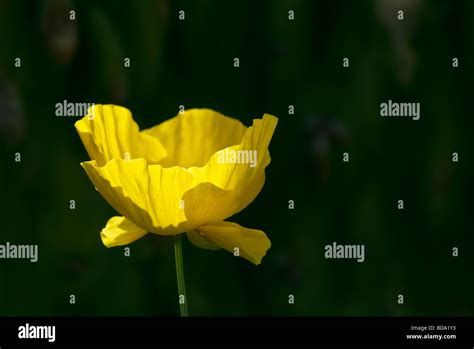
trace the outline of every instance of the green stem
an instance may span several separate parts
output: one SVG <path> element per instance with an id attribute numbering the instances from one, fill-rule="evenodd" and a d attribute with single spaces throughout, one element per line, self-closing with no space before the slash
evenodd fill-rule
<path id="1" fill-rule="evenodd" d="M 181 317 L 187 317 L 188 315 L 187 303 L 187 299 L 185 287 L 185 283 L 183 265 L 182 251 L 181 236 L 183 234 L 178 234 L 174 236 L 174 248 L 176 265 L 176 269 L 178 289 L 179 296 L 178 298 L 180 307 L 180 311 Z"/>

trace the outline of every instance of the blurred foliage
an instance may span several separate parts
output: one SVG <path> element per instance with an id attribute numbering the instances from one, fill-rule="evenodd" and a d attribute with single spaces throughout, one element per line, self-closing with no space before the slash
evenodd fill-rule
<path id="1" fill-rule="evenodd" d="M 247 0 L 235 2 L 146 0 L 140 1 L 0 0 L 0 111 L 1 159 L 0 168 L 2 229 L 0 243 L 39 243 L 39 263 L 0 259 L 0 315 L 176 315 L 178 311 L 172 240 L 151 234 L 131 245 L 131 257 L 124 257 L 123 248 L 106 249 L 100 241 L 99 231 L 114 212 L 94 189 L 78 162 L 88 159 L 73 125 L 77 118 L 55 116 L 56 102 L 113 103 L 127 106 L 143 129 L 176 115 L 179 106 L 213 108 L 246 123 L 266 112 L 279 116 L 279 125 L 270 147 L 272 159 L 264 189 L 255 201 L 232 221 L 267 232 L 273 245 L 259 267 L 223 251 L 211 252 L 184 243 L 185 270 L 190 311 L 192 315 L 473 315 L 472 255 L 473 133 L 472 100 L 474 49 L 474 1 L 413 1 L 391 0 L 357 1 Z M 421 120 L 380 118 L 378 105 L 388 99 L 421 103 Z M 333 242 L 367 245 L 365 263 L 324 259 L 324 246 Z M 405 9 L 405 22 L 394 21 L 398 8 Z M 396 201 L 404 198 L 405 210 L 397 210 Z M 350 58 L 350 68 L 342 68 L 342 57 Z M 344 151 L 350 152 L 350 163 L 341 162 Z M 405 295 L 405 305 L 397 305 L 397 294 Z M 70 8 L 76 11 L 76 21 L 68 21 Z M 240 69 L 233 68 L 233 57 L 240 57 Z M 459 258 L 452 258 L 452 247 L 459 246 Z M 459 69 L 451 66 L 452 57 L 459 57 Z M 459 163 L 451 162 L 452 152 L 459 152 Z M 178 21 L 178 10 L 185 10 L 185 21 Z M 288 305 L 288 294 L 295 294 L 295 305 Z M 288 21 L 288 10 L 295 11 L 295 21 Z M 21 68 L 14 67 L 14 57 L 21 57 Z M 76 305 L 69 305 L 69 294 L 76 295 Z M 14 162 L 14 153 L 21 152 L 22 162 Z M 288 115 L 288 105 L 295 105 L 295 115 Z M 76 210 L 69 210 L 69 200 L 76 200 Z M 288 210 L 288 200 L 295 200 L 295 210 Z M 129 69 L 122 64 L 127 56 L 132 61 Z"/>

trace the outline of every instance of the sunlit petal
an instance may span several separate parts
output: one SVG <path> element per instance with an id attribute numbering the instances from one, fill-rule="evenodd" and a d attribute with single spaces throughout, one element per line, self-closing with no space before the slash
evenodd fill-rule
<path id="1" fill-rule="evenodd" d="M 137 158 L 143 158 L 147 159 L 149 163 L 156 163 L 166 156 L 166 151 L 158 139 L 144 133 L 140 133 L 138 126 L 133 119 L 129 110 L 120 106 L 110 105 L 95 105 L 89 109 L 89 114 L 74 124 L 84 145 L 91 159 L 96 161 L 99 166 L 103 166 L 108 161 L 115 158 L 129 160 Z"/>

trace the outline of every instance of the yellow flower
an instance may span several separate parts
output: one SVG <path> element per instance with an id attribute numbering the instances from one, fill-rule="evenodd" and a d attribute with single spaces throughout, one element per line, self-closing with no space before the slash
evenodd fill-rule
<path id="1" fill-rule="evenodd" d="M 270 162 L 268 147 L 277 123 L 277 118 L 267 114 L 253 122 L 253 126 L 247 128 L 241 122 L 209 109 L 191 109 L 150 129 L 140 131 L 128 109 L 113 105 L 94 105 L 84 118 L 76 122 L 75 126 L 91 160 L 80 163 L 101 195 L 123 216 L 111 217 L 101 232 L 102 242 L 108 247 L 128 244 L 149 233 L 165 235 L 187 234 L 189 240 L 198 247 L 210 249 L 223 248 L 233 253 L 238 250 L 240 256 L 258 265 L 271 244 L 263 231 L 247 228 L 224 220 L 242 210 L 253 201 L 264 185 L 266 167 Z M 249 163 L 252 154 L 256 156 L 253 163 Z"/>

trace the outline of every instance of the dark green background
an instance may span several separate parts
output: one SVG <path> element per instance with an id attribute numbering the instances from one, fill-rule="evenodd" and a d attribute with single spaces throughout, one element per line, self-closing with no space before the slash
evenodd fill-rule
<path id="1" fill-rule="evenodd" d="M 0 259 L 0 315 L 178 315 L 178 308 L 172 239 L 150 235 L 131 245 L 131 258 L 123 257 L 123 248 L 105 249 L 98 234 L 114 211 L 94 188 L 78 163 L 88 159 L 73 125 L 77 117 L 55 117 L 56 102 L 112 103 L 127 106 L 143 129 L 176 115 L 179 106 L 212 108 L 249 124 L 266 111 L 280 118 L 270 149 L 272 157 L 263 191 L 248 208 L 230 220 L 247 227 L 265 230 L 273 245 L 259 267 L 226 252 L 201 250 L 184 241 L 184 259 L 190 314 L 195 315 L 473 315 L 472 231 L 473 159 L 473 99 L 474 1 L 410 1 L 403 21 L 396 20 L 399 1 L 175 1 L 26 1 L 0 0 L 0 56 L 1 208 L 0 242 L 39 244 L 39 263 Z M 421 103 L 421 121 L 379 116 L 379 104 L 388 100 Z M 333 242 L 366 245 L 366 262 L 324 259 L 324 246 Z M 67 20 L 70 8 L 76 9 L 76 22 Z M 350 163 L 342 163 L 342 152 L 350 152 Z M 14 57 L 22 58 L 22 68 L 14 68 Z M 350 68 L 342 68 L 342 57 L 350 58 Z M 404 211 L 396 209 L 398 199 L 406 201 Z M 123 58 L 131 58 L 131 68 L 123 68 Z M 451 162 L 452 152 L 459 152 L 459 163 Z M 178 10 L 185 10 L 185 21 L 178 21 Z M 288 21 L 288 10 L 295 10 L 295 21 Z M 233 57 L 240 57 L 240 68 L 233 68 Z M 452 57 L 459 57 L 459 68 L 452 68 Z M 397 304 L 397 294 L 404 294 L 405 304 Z M 76 295 L 76 305 L 69 305 L 69 294 Z M 295 305 L 288 305 L 288 294 L 295 295 Z M 459 258 L 451 257 L 454 246 L 459 247 Z M 21 152 L 22 162 L 14 162 L 14 153 Z M 288 105 L 295 105 L 295 115 L 288 115 Z M 295 210 L 288 210 L 288 200 L 295 200 Z M 76 210 L 69 210 L 70 199 L 76 200 Z"/>

